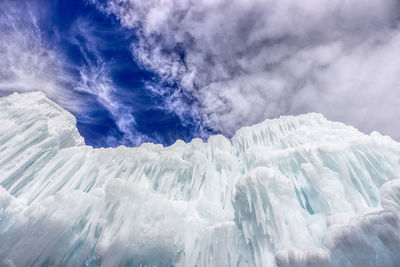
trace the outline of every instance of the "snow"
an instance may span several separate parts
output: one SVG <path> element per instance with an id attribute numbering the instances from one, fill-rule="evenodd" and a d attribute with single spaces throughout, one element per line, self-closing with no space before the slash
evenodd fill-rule
<path id="1" fill-rule="evenodd" d="M 400 144 L 375 132 L 368 136 L 352 127 L 328 120 L 320 114 L 310 114 L 282 117 L 240 129 L 231 140 L 219 135 L 211 136 L 206 143 L 197 138 L 189 143 L 178 141 L 170 147 L 153 144 L 144 144 L 137 148 L 117 147 L 97 150 L 85 145 L 75 126 L 75 118 L 40 92 L 8 95 L 0 100 L 0 266 L 270 266 L 400 266 Z"/>

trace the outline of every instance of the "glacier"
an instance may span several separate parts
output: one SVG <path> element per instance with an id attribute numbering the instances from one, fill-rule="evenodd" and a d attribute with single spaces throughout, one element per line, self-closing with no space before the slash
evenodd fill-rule
<path id="1" fill-rule="evenodd" d="M 292 266 L 400 266 L 400 143 L 376 132 L 367 135 L 350 126 L 327 120 L 324 116 L 314 113 L 296 116 L 284 116 L 240 129 L 230 140 L 221 135 L 210 136 L 206 143 L 198 138 L 189 143 L 179 141 L 168 147 L 147 143 L 135 148 L 120 147 L 95 149 L 85 144 L 76 127 L 75 118 L 39 92 L 21 94 L 15 93 L 0 99 L 0 266 L 277 266 L 281 267 Z"/>

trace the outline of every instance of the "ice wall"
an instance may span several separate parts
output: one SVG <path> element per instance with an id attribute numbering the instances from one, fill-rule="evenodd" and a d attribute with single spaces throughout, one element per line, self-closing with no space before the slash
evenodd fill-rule
<path id="1" fill-rule="evenodd" d="M 137 148 L 94 149 L 85 145 L 76 128 L 74 117 L 40 93 L 12 94 L 0 99 L 0 266 L 280 266 L 400 266 L 400 171 L 400 144 L 377 133 L 365 135 L 352 127 L 329 121 L 320 114 L 283 117 L 240 129 L 231 140 L 219 135 L 213 136 L 205 143 L 198 139 L 186 144 L 180 140 L 170 147 L 152 144 L 144 144 Z"/>

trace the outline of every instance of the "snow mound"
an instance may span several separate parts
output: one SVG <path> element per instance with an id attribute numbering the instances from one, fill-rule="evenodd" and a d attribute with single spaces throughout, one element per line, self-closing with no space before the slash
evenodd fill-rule
<path id="1" fill-rule="evenodd" d="M 197 138 L 189 143 L 179 141 L 168 147 L 152 144 L 144 144 L 137 148 L 119 148 L 95 149 L 85 145 L 75 126 L 76 122 L 73 116 L 39 93 L 12 94 L 0 100 L 0 266 L 280 266 L 400 266 L 400 176 L 400 144 L 378 133 L 366 135 L 349 126 L 328 120 L 318 113 L 283 117 L 240 129 L 231 140 L 219 135 L 211 136 L 206 143 Z"/>

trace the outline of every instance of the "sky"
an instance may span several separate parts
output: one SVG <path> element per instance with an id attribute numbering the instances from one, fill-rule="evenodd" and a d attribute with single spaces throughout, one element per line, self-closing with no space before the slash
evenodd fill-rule
<path id="1" fill-rule="evenodd" d="M 53 0 L 1 0 L 0 8 L 0 96 L 15 92 L 42 91 L 51 99 L 76 116 L 78 129 L 87 144 L 96 147 L 137 146 L 146 141 L 170 145 L 178 139 L 189 141 L 196 136 L 205 140 L 211 134 L 221 133 L 230 138 L 240 127 L 254 124 L 269 118 L 319 111 L 329 119 L 352 125 L 364 132 L 378 131 L 400 141 L 400 128 L 397 123 L 400 112 L 400 0 L 394 0 L 278 0 Z"/>

